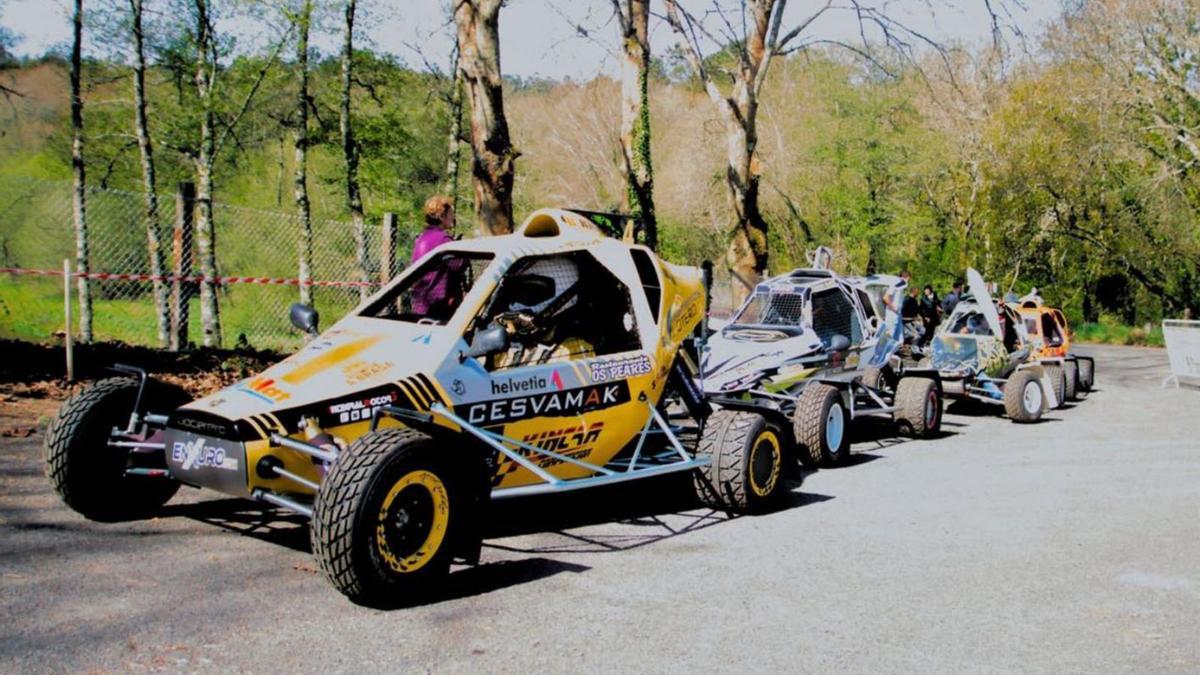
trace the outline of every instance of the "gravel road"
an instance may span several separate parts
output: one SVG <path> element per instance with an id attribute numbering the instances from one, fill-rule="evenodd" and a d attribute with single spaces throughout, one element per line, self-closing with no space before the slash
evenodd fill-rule
<path id="1" fill-rule="evenodd" d="M 981 672 L 1200 672 L 1200 392 L 1159 388 L 1167 363 L 1163 350 L 1091 347 L 1098 360 L 1098 392 L 1036 425 L 1018 425 L 975 408 L 952 406 L 938 440 L 897 442 L 873 427 L 858 433 L 852 466 L 812 473 L 775 514 L 734 519 L 693 506 L 678 480 L 501 505 L 494 510 L 482 566 L 454 572 L 448 598 L 390 613 L 356 607 L 343 599 L 315 572 L 302 522 L 250 503 L 185 488 L 158 519 L 122 524 L 90 523 L 59 504 L 43 476 L 40 432 L 26 438 L 0 438 L 0 672 L 60 671 L 341 672 L 649 672 L 708 671 Z M 47 401 L 15 400 L 0 404 L 0 428 L 30 426 L 54 409 Z"/>

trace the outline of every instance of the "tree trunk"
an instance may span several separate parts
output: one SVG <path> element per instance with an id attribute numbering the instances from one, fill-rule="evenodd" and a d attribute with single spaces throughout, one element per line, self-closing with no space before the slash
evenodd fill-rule
<path id="1" fill-rule="evenodd" d="M 657 249 L 657 229 L 653 195 L 653 177 L 650 146 L 650 116 L 648 92 L 648 75 L 650 59 L 650 46 L 648 40 L 649 0 L 629 0 L 626 8 L 617 7 L 621 18 L 622 40 L 622 96 L 621 139 L 627 186 L 627 203 L 629 211 L 641 216 L 645 230 L 645 244 L 652 249 Z"/>
<path id="2" fill-rule="evenodd" d="M 458 178 L 460 162 L 460 141 L 462 134 L 462 81 L 459 74 L 458 57 L 456 53 L 451 74 L 453 78 L 449 102 L 450 106 L 450 127 L 447 137 L 447 158 L 444 191 L 449 195 L 456 212 L 458 208 L 458 194 L 459 182 Z"/>
<path id="3" fill-rule="evenodd" d="M 341 67 L 340 127 L 345 166 L 347 207 L 350 213 L 354 230 L 356 270 L 359 282 L 367 283 L 370 279 L 367 260 L 367 247 L 365 221 L 358 179 L 358 148 L 355 140 L 351 115 L 351 94 L 353 59 L 353 30 L 356 8 L 356 0 L 347 0 L 345 8 L 345 18 Z M 360 302 L 370 296 L 370 286 L 362 285 L 359 289 Z"/>
<path id="4" fill-rule="evenodd" d="M 301 229 L 301 237 L 299 255 L 299 287 L 301 303 L 312 305 L 311 266 L 313 243 L 311 212 L 307 187 L 307 161 L 309 89 L 308 43 L 312 4 L 311 0 L 305 0 L 296 22 L 297 34 L 297 65 L 300 77 L 294 133 L 295 158 L 294 193 Z"/>
<path id="5" fill-rule="evenodd" d="M 76 270 L 80 275 L 77 280 L 79 303 L 79 340 L 84 343 L 92 341 L 92 303 L 89 280 L 86 276 L 89 272 L 89 243 L 86 214 L 86 182 L 84 158 L 83 117 L 83 104 L 81 96 L 81 47 L 83 12 L 83 0 L 75 0 L 73 16 L 73 38 L 70 73 L 71 100 L 70 109 L 73 136 L 72 147 L 73 194 L 72 204 L 76 244 Z M 72 326 L 66 326 L 66 330 L 70 331 Z"/>
<path id="6" fill-rule="evenodd" d="M 143 188 L 145 200 L 145 219 L 147 242 L 147 255 L 149 262 L 157 323 L 159 347 L 165 347 L 169 345 L 170 320 L 168 308 L 168 285 L 163 278 L 164 266 L 161 248 L 161 231 L 158 213 L 158 203 L 156 189 L 156 172 L 152 142 L 148 126 L 145 81 L 146 67 L 142 18 L 143 0 L 130 0 L 134 49 L 134 68 L 133 72 L 135 123 L 143 177 Z"/>
<path id="7" fill-rule="evenodd" d="M 489 234 L 504 234 L 513 231 L 512 193 L 514 178 L 514 161 L 520 154 L 513 149 L 503 107 L 499 44 L 498 21 L 502 0 L 457 0 L 455 11 L 461 71 L 471 103 L 472 161 L 476 218 L 481 229 Z"/>
<path id="8" fill-rule="evenodd" d="M 778 35 L 784 3 L 773 0 L 747 0 L 746 5 L 749 21 L 745 23 L 745 44 L 737 47 L 738 66 L 734 74 L 731 92 L 727 96 L 719 89 L 700 54 L 693 19 L 678 7 L 677 0 L 667 0 L 667 21 L 683 40 L 684 53 L 718 110 L 726 131 L 726 184 L 735 219 L 729 246 L 726 253 L 726 262 L 734 279 L 735 300 L 742 300 L 768 270 L 768 226 L 759 208 L 760 167 L 757 157 L 757 117 L 759 97 L 771 59 L 778 47 Z M 785 41 L 798 33 L 798 28 L 784 37 Z"/>
<path id="9" fill-rule="evenodd" d="M 215 236 L 212 199 L 213 181 L 212 177 L 216 154 L 211 74 L 216 64 L 209 64 L 209 52 L 212 40 L 210 19 L 206 0 L 194 0 L 197 13 L 197 56 L 195 82 L 200 103 L 202 107 L 200 123 L 200 142 L 198 152 L 194 162 L 197 176 L 197 214 L 195 233 L 201 271 L 200 292 L 202 332 L 202 344 L 206 347 L 219 347 L 221 343 L 221 330 L 215 281 L 217 273 L 215 254 Z"/>

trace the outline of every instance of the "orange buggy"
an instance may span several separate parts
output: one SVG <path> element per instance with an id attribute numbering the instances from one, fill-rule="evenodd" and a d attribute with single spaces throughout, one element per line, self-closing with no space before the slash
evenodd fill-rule
<path id="1" fill-rule="evenodd" d="M 1093 387 L 1095 367 L 1093 358 L 1070 353 L 1071 334 L 1064 315 L 1059 309 L 1046 306 L 1039 296 L 1031 294 L 1020 299 L 1018 309 L 1028 334 L 1036 346 L 1034 356 L 1041 358 L 1063 358 L 1062 381 L 1056 384 L 1056 393 L 1060 395 L 1059 400 L 1078 400 L 1086 397 Z"/>

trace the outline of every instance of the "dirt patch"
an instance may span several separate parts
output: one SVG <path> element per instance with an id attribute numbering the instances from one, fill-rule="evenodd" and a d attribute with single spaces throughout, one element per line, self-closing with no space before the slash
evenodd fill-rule
<path id="1" fill-rule="evenodd" d="M 75 350 L 76 382 L 67 382 L 65 378 L 65 352 L 63 346 L 38 344 L 12 340 L 0 340 L 0 351 L 5 357 L 0 363 L 0 424 L 0 436 L 19 436 L 45 423 L 63 401 L 94 380 L 117 375 L 110 367 L 117 363 L 142 368 L 156 378 L 182 387 L 195 397 L 210 393 L 259 372 L 282 358 L 281 354 L 269 351 L 202 349 L 174 353 L 116 343 L 101 343 L 76 346 Z"/>

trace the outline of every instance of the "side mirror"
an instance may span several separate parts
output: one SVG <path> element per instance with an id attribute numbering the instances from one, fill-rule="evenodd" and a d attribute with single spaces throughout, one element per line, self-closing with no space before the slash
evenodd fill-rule
<path id="1" fill-rule="evenodd" d="M 319 314 L 316 309 L 308 305 L 300 303 L 293 303 L 290 307 L 289 314 L 292 325 L 297 328 L 311 335 L 318 335 Z"/>
<path id="2" fill-rule="evenodd" d="M 826 351 L 834 353 L 847 351 L 850 347 L 850 342 L 848 338 L 839 334 L 832 337 Z"/>
<path id="3" fill-rule="evenodd" d="M 489 355 L 506 349 L 509 344 L 508 334 L 504 326 L 498 325 L 492 325 L 487 328 L 477 332 L 469 348 L 461 354 L 460 360 Z"/>

